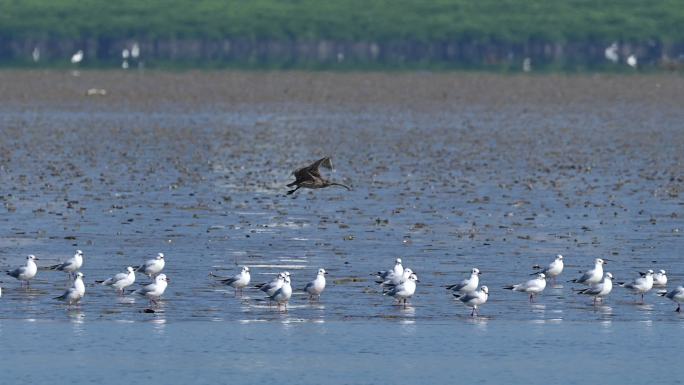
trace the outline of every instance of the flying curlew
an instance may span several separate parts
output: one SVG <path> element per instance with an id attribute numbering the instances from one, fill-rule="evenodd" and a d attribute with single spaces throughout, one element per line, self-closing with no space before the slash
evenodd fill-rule
<path id="1" fill-rule="evenodd" d="M 308 166 L 295 170 L 293 174 L 297 180 L 287 185 L 287 187 L 297 186 L 294 189 L 287 192 L 288 195 L 292 194 L 300 188 L 309 188 L 313 189 L 324 188 L 331 186 L 340 186 L 346 188 L 347 190 L 351 190 L 351 188 L 343 184 L 329 181 L 321 176 L 319 169 L 322 166 L 329 169 L 333 168 L 330 157 L 325 157 L 320 159 Z"/>

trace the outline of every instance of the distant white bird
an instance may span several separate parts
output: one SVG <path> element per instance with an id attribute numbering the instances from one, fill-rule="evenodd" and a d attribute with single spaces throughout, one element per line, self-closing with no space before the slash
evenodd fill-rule
<path id="1" fill-rule="evenodd" d="M 479 275 L 482 273 L 476 268 L 471 269 L 471 275 L 466 279 L 459 283 L 450 285 L 446 287 L 447 290 L 451 290 L 455 292 L 463 293 L 467 293 L 472 292 L 476 290 L 479 284 Z"/>
<path id="2" fill-rule="evenodd" d="M 155 278 L 153 283 L 146 285 L 139 289 L 134 292 L 135 293 L 144 296 L 150 300 L 151 304 L 157 304 L 157 302 L 161 297 L 165 291 L 170 280 L 167 278 L 165 274 L 158 274 Z"/>
<path id="3" fill-rule="evenodd" d="M 38 47 L 34 47 L 33 51 L 32 52 L 32 58 L 34 62 L 38 62 L 40 59 L 40 51 Z"/>
<path id="4" fill-rule="evenodd" d="M 136 271 L 141 272 L 148 276 L 152 278 L 160 273 L 164 268 L 165 264 L 164 253 L 159 252 L 155 258 L 147 260 L 143 265 L 135 266 L 133 267 Z"/>
<path id="5" fill-rule="evenodd" d="M 326 280 L 325 275 L 328 274 L 323 268 L 320 268 L 315 279 L 311 281 L 305 286 L 304 291 L 309 294 L 309 299 L 311 300 L 316 299 L 320 299 L 320 295 L 324 290 L 326 286 Z"/>
<path id="6" fill-rule="evenodd" d="M 78 303 L 83 297 L 85 293 L 85 286 L 83 282 L 83 273 L 77 271 L 76 277 L 73 283 L 72 287 L 66 290 L 65 293 L 58 297 L 53 298 L 55 299 L 66 302 L 68 306 Z"/>
<path id="7" fill-rule="evenodd" d="M 522 65 L 523 72 L 527 72 L 525 73 L 531 72 L 532 68 L 531 62 L 531 58 L 527 57 L 523 60 L 523 67 Z"/>
<path id="8" fill-rule="evenodd" d="M 610 46 L 606 48 L 604 52 L 605 58 L 613 63 L 618 63 L 619 59 L 618 49 L 618 45 L 617 42 L 613 42 Z"/>
<path id="9" fill-rule="evenodd" d="M 140 47 L 138 43 L 136 42 L 134 42 L 131 48 L 130 53 L 132 58 L 134 59 L 138 59 L 140 55 Z"/>
<path id="10" fill-rule="evenodd" d="M 394 297 L 398 301 L 397 303 L 399 304 L 403 302 L 403 306 L 406 307 L 407 305 L 407 300 L 414 295 L 416 288 L 416 283 L 419 282 L 418 278 L 416 274 L 411 273 L 406 281 L 394 286 L 387 290 L 383 292 L 383 295 L 388 295 Z"/>
<path id="11" fill-rule="evenodd" d="M 669 292 L 667 292 L 659 293 L 659 295 L 670 299 L 678 304 L 678 308 L 674 311 L 679 312 L 681 312 L 681 305 L 684 301 L 684 287 L 682 286 L 678 286 L 678 287 Z"/>
<path id="12" fill-rule="evenodd" d="M 129 68 L 129 64 L 127 60 L 123 60 L 122 65 L 122 69 L 127 69 Z"/>
<path id="13" fill-rule="evenodd" d="M 285 277 L 286 277 L 285 272 L 280 272 L 272 281 L 255 285 L 255 287 L 267 294 L 268 297 L 272 296 L 275 292 L 281 288 L 284 283 Z"/>
<path id="14" fill-rule="evenodd" d="M 97 281 L 95 282 L 107 286 L 111 286 L 117 290 L 121 295 L 125 294 L 125 289 L 135 283 L 135 270 L 130 266 L 126 268 L 126 272 L 116 274 L 115 276 L 103 281 Z"/>
<path id="15" fill-rule="evenodd" d="M 60 264 L 54 265 L 49 267 L 49 269 L 54 270 L 63 271 L 67 273 L 70 279 L 73 273 L 77 272 L 82 267 L 84 260 L 84 256 L 82 250 L 76 250 L 74 256 L 64 262 Z"/>
<path id="16" fill-rule="evenodd" d="M 391 276 L 397 275 L 398 276 L 402 275 L 404 270 L 401 258 L 396 258 L 394 267 L 390 270 L 382 271 L 372 274 L 373 275 L 377 276 L 381 281 L 377 283 L 379 283 L 387 279 Z"/>
<path id="17" fill-rule="evenodd" d="M 540 272 L 545 274 L 546 276 L 551 278 L 555 281 L 556 277 L 561 274 L 564 268 L 563 255 L 558 254 L 554 260 L 547 267 L 543 268 Z M 530 275 L 536 274 L 535 272 Z"/>
<path id="18" fill-rule="evenodd" d="M 506 289 L 519 292 L 524 292 L 530 294 L 529 298 L 530 302 L 533 302 L 533 298 L 544 290 L 546 286 L 546 277 L 544 273 L 538 273 L 537 278 L 528 281 L 523 283 L 507 286 L 503 288 Z"/>
<path id="19" fill-rule="evenodd" d="M 612 283 L 613 275 L 608 271 L 601 282 L 594 284 L 589 288 L 583 289 L 578 292 L 580 294 L 594 296 L 594 302 L 595 304 L 598 300 L 602 301 L 603 298 L 609 295 L 613 287 Z"/>
<path id="20" fill-rule="evenodd" d="M 291 297 L 292 293 L 291 281 L 289 276 L 285 276 L 283 280 L 282 286 L 271 295 L 269 297 L 270 300 L 276 302 L 279 309 L 281 305 L 284 305 L 286 311 L 287 309 L 287 303 Z"/>
<path id="21" fill-rule="evenodd" d="M 636 69 L 638 64 L 637 59 L 637 57 L 633 54 L 626 59 L 627 66 L 628 65 L 631 67 Z"/>
<path id="22" fill-rule="evenodd" d="M 239 291 L 241 295 L 244 287 L 248 286 L 251 280 L 250 270 L 248 266 L 243 266 L 240 273 L 230 278 L 222 279 L 219 281 L 222 283 L 232 287 L 235 289 L 235 296 L 237 296 Z"/>
<path id="23" fill-rule="evenodd" d="M 622 282 L 618 284 L 622 287 L 624 287 L 630 290 L 637 295 L 640 294 L 642 302 L 643 304 L 644 298 L 644 294 L 652 289 L 653 285 L 653 277 L 654 273 L 653 270 L 648 270 L 643 277 L 640 277 L 631 282 L 627 283 Z"/>
<path id="24" fill-rule="evenodd" d="M 476 312 L 479 315 L 478 307 L 486 303 L 488 299 L 488 286 L 483 286 L 478 290 L 469 292 L 464 294 L 460 293 L 453 293 L 454 296 L 465 305 L 472 308 L 471 316 L 475 316 Z"/>
<path id="25" fill-rule="evenodd" d="M 654 274 L 653 281 L 654 281 L 653 285 L 656 286 L 663 287 L 667 285 L 668 279 L 666 273 L 666 271 L 661 269 L 662 270 L 660 270 Z"/>
<path id="26" fill-rule="evenodd" d="M 78 50 L 77 52 L 72 55 L 71 59 L 71 63 L 73 64 L 77 64 L 81 62 L 82 61 L 84 57 L 84 53 L 82 50 Z"/>
<path id="27" fill-rule="evenodd" d="M 37 273 L 37 266 L 35 262 L 38 258 L 34 255 L 28 255 L 26 258 L 26 265 L 7 271 L 6 273 L 10 276 L 22 281 L 22 286 L 25 281 L 28 287 L 29 281 L 35 277 Z"/>
<path id="28" fill-rule="evenodd" d="M 580 278 L 570 281 L 573 282 L 588 285 L 592 285 L 600 282 L 603 278 L 603 265 L 607 263 L 601 258 L 596 258 L 594 268 L 586 271 Z"/>
<path id="29" fill-rule="evenodd" d="M 122 51 L 122 55 L 121 53 L 123 59 L 128 59 L 130 55 L 130 51 L 128 49 L 124 48 Z"/>

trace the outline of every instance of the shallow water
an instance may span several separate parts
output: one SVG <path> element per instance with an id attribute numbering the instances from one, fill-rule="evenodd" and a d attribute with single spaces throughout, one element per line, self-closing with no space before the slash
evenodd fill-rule
<path id="1" fill-rule="evenodd" d="M 69 257 L 77 247 L 85 252 L 86 297 L 77 309 L 67 310 L 52 298 L 62 293 L 67 282 L 61 273 L 41 270 L 28 291 L 8 277 L 4 278 L 0 314 L 4 363 L 20 370 L 8 346 L 21 345 L 23 356 L 51 357 L 63 350 L 83 361 L 84 383 L 125 370 L 137 372 L 135 357 L 151 353 L 159 343 L 166 353 L 153 359 L 157 368 L 175 368 L 165 382 L 186 384 L 198 364 L 212 377 L 253 374 L 255 380 L 275 379 L 275 366 L 308 384 L 327 371 L 331 383 L 376 383 L 384 377 L 403 378 L 385 361 L 396 345 L 417 344 L 416 351 L 396 353 L 411 382 L 420 382 L 423 375 L 438 383 L 468 375 L 480 382 L 537 383 L 529 371 L 549 364 L 555 369 L 543 379 L 583 372 L 593 380 L 615 383 L 635 382 L 626 372 L 603 378 L 609 367 L 646 368 L 654 357 L 673 364 L 677 345 L 671 337 L 681 335 L 684 317 L 673 312 L 676 305 L 649 292 L 644 306 L 620 287 L 600 307 L 574 293 L 568 280 L 579 276 L 597 256 L 611 259 L 607 267 L 619 281 L 632 279 L 645 269 L 667 269 L 671 286 L 684 282 L 682 254 L 683 114 L 680 108 L 619 102 L 550 104 L 455 104 L 448 108 L 405 108 L 392 104 L 313 104 L 302 102 L 234 105 L 194 104 L 179 106 L 150 102 L 146 109 L 124 105 L 107 106 L 87 100 L 68 105 L 6 106 L 1 108 L 0 179 L 3 206 L 0 210 L 0 265 L 21 265 L 27 253 L 37 254 L 43 267 Z M 296 293 L 286 314 L 268 306 L 255 289 L 236 299 L 231 289 L 214 283 L 207 274 L 233 275 L 244 264 L 251 266 L 253 283 L 268 281 L 278 270 L 291 270 L 294 287 L 303 287 L 321 266 L 330 272 L 328 286 L 319 303 L 311 303 Z M 133 296 L 117 297 L 111 289 L 92 284 L 153 256 L 164 251 L 171 283 L 156 314 L 143 313 L 148 301 Z M 335 169 L 330 178 L 352 185 L 352 192 L 334 188 L 285 196 L 290 171 L 324 155 L 332 155 Z M 422 280 L 409 308 L 398 307 L 380 293 L 369 273 L 390 268 L 399 256 Z M 528 279 L 534 264 L 548 264 L 558 252 L 565 256 L 566 271 L 533 305 L 522 294 L 505 291 L 500 287 Z M 490 299 L 476 321 L 442 286 L 462 280 L 474 265 L 482 270 L 481 282 L 490 287 Z M 121 338 L 131 340 L 118 362 L 96 362 L 90 373 L 85 363 Z M 613 364 L 603 367 L 582 354 L 599 349 L 609 344 Z M 468 361 L 486 360 L 491 370 L 470 374 Z M 11 378 L 44 381 L 43 372 L 29 375 L 14 371 Z M 308 346 L 324 352 L 323 357 L 300 355 Z M 272 363 L 278 355 L 269 348 L 284 352 L 288 364 Z M 670 383 L 677 377 L 674 372 L 657 373 Z M 528 363 L 530 346 L 541 356 Z M 639 360 L 631 355 L 636 347 L 643 350 Z M 51 349 L 42 352 L 46 338 Z"/>

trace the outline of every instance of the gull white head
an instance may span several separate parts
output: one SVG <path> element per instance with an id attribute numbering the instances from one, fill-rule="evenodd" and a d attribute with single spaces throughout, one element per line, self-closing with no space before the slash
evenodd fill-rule
<path id="1" fill-rule="evenodd" d="M 474 268 L 471 270 L 471 274 L 474 275 L 479 275 L 481 274 L 478 268 Z"/>
<path id="2" fill-rule="evenodd" d="M 607 263 L 603 260 L 604 259 L 598 258 L 596 259 L 595 260 L 595 264 L 598 265 L 603 265 Z"/>
<path id="3" fill-rule="evenodd" d="M 243 266 L 242 268 L 242 272 L 249 272 L 250 270 L 248 266 Z"/>
<path id="4" fill-rule="evenodd" d="M 133 267 L 129 266 L 126 269 L 128 273 L 134 273 L 134 271 Z"/>
<path id="5" fill-rule="evenodd" d="M 79 250 L 76 250 L 76 255 L 82 256 L 83 255 L 83 251 Z"/>
<path id="6" fill-rule="evenodd" d="M 556 256 L 556 260 L 563 260 L 563 255 L 559 254 Z"/>
<path id="7" fill-rule="evenodd" d="M 158 260 L 164 259 L 164 253 L 161 253 L 160 251 L 156 257 L 157 261 Z"/>
<path id="8" fill-rule="evenodd" d="M 401 258 L 396 258 L 395 263 L 397 265 L 403 264 L 402 263 L 402 262 Z"/>
<path id="9" fill-rule="evenodd" d="M 155 279 L 155 281 L 159 282 L 160 281 L 168 282 L 170 281 L 165 274 L 159 274 Z"/>
<path id="10" fill-rule="evenodd" d="M 318 275 L 322 275 L 329 274 L 324 270 L 326 269 L 320 268 L 318 271 Z"/>
<path id="11" fill-rule="evenodd" d="M 654 271 L 650 269 L 648 270 L 647 270 L 646 274 L 647 276 L 651 276 L 654 275 Z"/>
<path id="12" fill-rule="evenodd" d="M 483 285 L 484 286 L 481 286 L 480 290 L 486 294 L 488 294 L 488 291 L 489 293 L 488 287 Z"/>
<path id="13" fill-rule="evenodd" d="M 660 272 L 659 273 L 663 275 L 667 274 L 666 273 L 666 271 L 662 269 L 658 271 Z"/>
<path id="14" fill-rule="evenodd" d="M 289 276 L 285 276 L 284 281 L 285 283 L 290 284 L 291 282 L 291 280 Z"/>
<path id="15" fill-rule="evenodd" d="M 543 273 L 540 273 L 537 275 L 539 279 L 545 279 L 546 277 L 547 276 Z"/>
<path id="16" fill-rule="evenodd" d="M 414 273 L 413 272 L 410 268 L 405 268 L 404 270 L 404 274 L 408 276 L 409 276 Z"/>
<path id="17" fill-rule="evenodd" d="M 31 254 L 26 257 L 27 261 L 29 260 L 34 261 L 39 259 L 35 256 L 36 255 Z"/>
<path id="18" fill-rule="evenodd" d="M 412 273 L 408 278 L 410 281 L 419 282 L 421 282 L 418 279 L 417 275 Z"/>
<path id="19" fill-rule="evenodd" d="M 76 272 L 78 273 L 76 275 L 77 279 L 82 279 L 84 276 L 84 274 L 80 272 Z"/>
<path id="20" fill-rule="evenodd" d="M 288 271 L 284 271 L 284 273 L 283 273 L 285 277 L 290 277 L 290 272 Z"/>
<path id="21" fill-rule="evenodd" d="M 608 272 L 607 272 L 605 276 L 606 279 L 611 279 L 612 281 L 613 277 L 612 273 Z"/>

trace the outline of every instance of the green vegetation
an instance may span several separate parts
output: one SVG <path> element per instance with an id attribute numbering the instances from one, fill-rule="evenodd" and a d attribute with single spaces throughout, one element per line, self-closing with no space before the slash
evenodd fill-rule
<path id="1" fill-rule="evenodd" d="M 552 41 L 569 41 L 590 39 L 636 41 L 651 39 L 667 42 L 684 41 L 684 3 L 680 0 L 449 0 L 347 0 L 343 1 L 305 0 L 115 0 L 0 0 L 0 33 L 4 36 L 41 38 L 46 36 L 70 38 L 84 37 L 207 38 L 237 37 L 276 40 L 307 39 L 324 39 L 350 41 L 387 40 L 407 40 L 430 41 L 468 38 L 507 42 L 522 42 L 532 39 Z"/>

